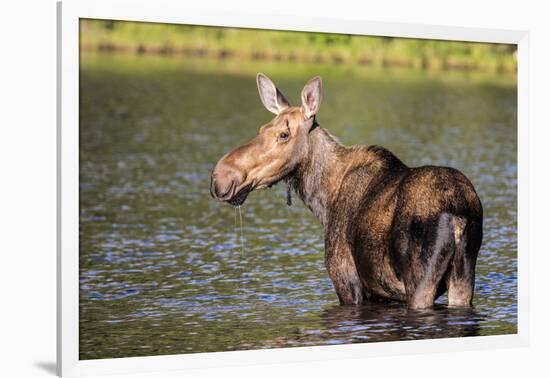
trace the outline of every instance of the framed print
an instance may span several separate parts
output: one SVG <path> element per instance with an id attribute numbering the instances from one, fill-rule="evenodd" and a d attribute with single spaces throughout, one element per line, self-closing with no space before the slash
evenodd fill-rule
<path id="1" fill-rule="evenodd" d="M 466 350 L 526 345 L 528 332 L 526 191 L 527 175 L 527 32 L 365 22 L 347 20 L 224 13 L 186 9 L 175 2 L 113 1 L 107 5 L 94 1 L 58 3 L 58 201 L 58 374 L 65 376 L 152 371 L 440 351 Z"/>

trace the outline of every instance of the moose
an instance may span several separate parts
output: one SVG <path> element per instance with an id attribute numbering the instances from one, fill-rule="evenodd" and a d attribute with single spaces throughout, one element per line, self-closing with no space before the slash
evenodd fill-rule
<path id="1" fill-rule="evenodd" d="M 448 291 L 448 306 L 467 307 L 472 305 L 476 262 L 482 239 L 483 210 L 481 202 L 470 180 L 456 169 L 437 166 L 409 167 L 387 149 L 374 145 L 344 146 L 316 121 L 322 100 L 322 82 L 320 77 L 312 78 L 302 89 L 300 106 L 291 106 L 283 94 L 266 75 L 259 73 L 256 80 L 261 102 L 276 117 L 260 128 L 256 137 L 222 157 L 214 167 L 211 177 L 210 190 L 212 197 L 239 207 L 253 190 L 270 187 L 284 180 L 301 199 L 320 221 L 324 232 L 325 246 L 325 265 L 341 305 L 358 305 L 367 301 L 404 301 L 409 309 L 431 308 L 437 298 Z"/>

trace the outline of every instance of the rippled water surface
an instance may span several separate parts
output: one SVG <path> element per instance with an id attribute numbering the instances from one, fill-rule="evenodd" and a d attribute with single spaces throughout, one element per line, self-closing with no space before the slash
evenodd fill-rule
<path id="1" fill-rule="evenodd" d="M 463 73 L 378 70 L 319 65 L 294 65 L 184 58 L 84 54 L 81 58 L 80 107 L 80 359 L 86 359 L 416 339 L 505 334 L 517 332 L 516 197 L 517 193 L 515 77 Z M 409 312 L 400 304 L 369 304 L 358 307 L 340 307 L 324 266 L 323 237 L 318 221 L 296 198 L 292 207 L 286 206 L 286 189 L 282 184 L 269 190 L 252 193 L 242 208 L 242 243 L 237 210 L 210 199 L 208 178 L 213 165 L 224 153 L 254 136 L 259 126 L 270 120 L 270 114 L 262 107 L 256 92 L 254 74 L 260 70 L 273 77 L 291 101 L 295 102 L 305 81 L 316 74 L 323 75 L 325 96 L 318 121 L 346 144 L 378 144 L 387 147 L 409 165 L 436 164 L 453 166 L 464 172 L 476 186 L 485 210 L 484 240 L 479 257 L 473 310 L 447 309 L 445 296 L 432 311 Z"/>

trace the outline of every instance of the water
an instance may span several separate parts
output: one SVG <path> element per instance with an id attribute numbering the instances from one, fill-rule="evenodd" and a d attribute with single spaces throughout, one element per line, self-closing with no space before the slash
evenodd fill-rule
<path id="1" fill-rule="evenodd" d="M 88 359 L 415 339 L 506 334 L 517 333 L 517 238 L 516 77 L 452 72 L 427 72 L 317 65 L 296 65 L 185 58 L 84 54 L 81 59 L 80 153 L 80 359 Z M 340 307 L 324 266 L 323 237 L 319 223 L 297 198 L 287 207 L 285 185 L 252 193 L 242 208 L 242 233 L 236 209 L 211 199 L 209 192 L 210 173 L 214 163 L 226 152 L 254 136 L 259 126 L 269 121 L 271 116 L 261 105 L 255 87 L 254 73 L 261 71 L 271 76 L 291 101 L 297 101 L 305 80 L 317 74 L 323 75 L 325 96 L 318 120 L 346 144 L 379 144 L 387 147 L 409 165 L 438 164 L 457 167 L 473 181 L 483 203 L 485 215 L 484 239 L 478 262 L 474 308 L 470 310 L 447 309 L 444 296 L 433 310 L 410 312 L 399 304 L 369 304 L 358 307 Z"/>

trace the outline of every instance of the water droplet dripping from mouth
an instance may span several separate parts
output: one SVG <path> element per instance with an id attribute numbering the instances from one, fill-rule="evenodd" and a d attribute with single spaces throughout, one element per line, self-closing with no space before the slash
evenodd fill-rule
<path id="1" fill-rule="evenodd" d="M 239 205 L 235 208 L 238 209 L 240 226 L 240 252 L 239 256 L 240 264 L 240 280 L 238 281 L 241 281 L 243 277 L 244 267 L 244 259 L 243 261 L 244 253 L 244 241 L 243 224 L 241 208 L 241 205 Z M 235 215 L 235 221 L 236 219 L 236 213 Z"/>
<path id="2" fill-rule="evenodd" d="M 237 206 L 239 215 L 240 227 L 240 233 L 241 255 L 244 251 L 244 240 L 243 227 L 242 214 L 241 209 L 241 205 Z"/>

